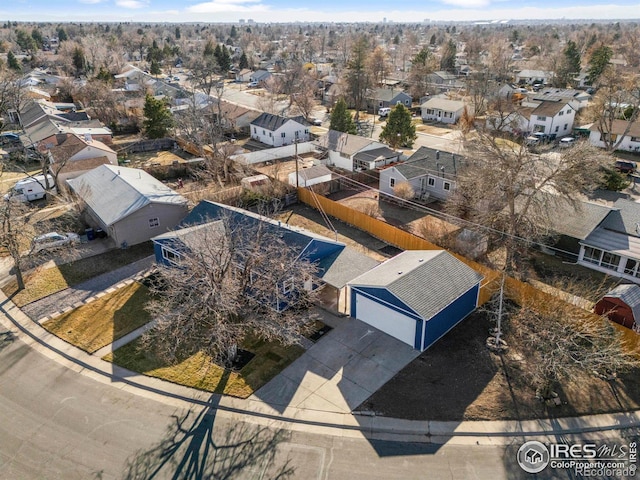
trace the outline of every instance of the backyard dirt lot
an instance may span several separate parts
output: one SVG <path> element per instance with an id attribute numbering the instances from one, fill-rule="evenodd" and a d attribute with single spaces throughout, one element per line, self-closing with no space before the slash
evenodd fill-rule
<path id="1" fill-rule="evenodd" d="M 410 364 L 360 406 L 358 410 L 371 411 L 384 416 L 420 420 L 518 420 L 582 415 L 633 410 L 640 408 L 640 370 L 633 371 L 612 381 L 602 380 L 582 371 L 556 390 L 561 403 L 558 407 L 552 402 L 541 402 L 535 398 L 535 388 L 527 377 L 532 366 L 528 361 L 527 347 L 506 331 L 505 337 L 510 349 L 502 356 L 490 352 L 485 345 L 489 330 L 493 325 L 482 312 L 476 312 L 466 319 Z M 527 328 L 522 325 L 512 325 L 511 328 Z"/>
<path id="2" fill-rule="evenodd" d="M 536 389 L 531 380 L 532 358 L 529 345 L 522 340 L 523 336 L 509 333 L 524 331 L 528 326 L 515 324 L 505 327 L 505 338 L 510 348 L 502 357 L 491 352 L 484 346 L 490 329 L 494 326 L 484 313 L 477 312 L 467 318 L 409 365 L 358 408 L 364 411 L 372 411 L 382 415 L 408 419 L 432 420 L 493 420 L 547 418 L 624 411 L 640 408 L 640 370 L 631 372 L 608 382 L 585 372 L 579 372 L 556 388 L 560 405 L 550 402 L 541 402 L 535 398 Z M 383 254 L 393 255 L 393 247 L 337 220 L 330 220 L 339 233 L 338 239 L 355 246 L 370 254 L 374 253 L 379 260 Z M 297 206 L 283 215 L 290 215 L 289 222 L 327 236 L 334 238 L 317 211 L 305 206 Z M 397 222 L 416 222 L 420 217 L 417 213 L 382 203 L 383 216 L 393 216 Z M 336 197 L 345 196 L 340 203 L 366 205 L 377 205 L 376 201 L 367 194 L 348 195 L 345 191 Z M 564 276 L 572 266 L 559 262 L 558 271 L 550 267 L 554 262 L 544 264 L 554 272 Z"/>

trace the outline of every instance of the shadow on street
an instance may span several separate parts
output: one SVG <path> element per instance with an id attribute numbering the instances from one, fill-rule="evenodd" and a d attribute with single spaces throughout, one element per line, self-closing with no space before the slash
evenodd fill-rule
<path id="1" fill-rule="evenodd" d="M 168 429 L 163 440 L 149 450 L 138 452 L 129 460 L 122 478 L 128 480 L 166 478 L 192 480 L 222 480 L 238 478 L 247 478 L 253 472 L 257 478 L 282 479 L 289 478 L 294 472 L 288 459 L 281 461 L 276 458 L 278 444 L 288 441 L 288 433 L 281 431 L 275 431 L 263 426 L 248 425 L 240 422 L 233 423 L 231 427 L 214 429 L 216 417 L 217 400 L 211 400 L 211 404 L 198 413 L 191 411 L 181 417 L 173 416 L 174 422 Z M 95 478 L 101 478 L 98 473 Z"/>

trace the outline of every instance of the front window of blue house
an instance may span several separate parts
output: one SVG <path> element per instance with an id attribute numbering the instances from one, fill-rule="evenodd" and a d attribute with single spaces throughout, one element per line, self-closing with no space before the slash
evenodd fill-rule
<path id="1" fill-rule="evenodd" d="M 180 263 L 181 256 L 178 252 L 166 246 L 162 246 L 162 257 L 170 263 L 176 265 Z"/>

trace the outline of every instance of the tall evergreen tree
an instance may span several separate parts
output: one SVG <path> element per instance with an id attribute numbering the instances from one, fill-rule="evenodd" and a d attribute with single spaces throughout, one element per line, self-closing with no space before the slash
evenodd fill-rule
<path id="1" fill-rule="evenodd" d="M 144 121 L 143 123 L 145 131 L 148 137 L 152 139 L 165 137 L 170 129 L 173 125 L 173 119 L 171 113 L 162 99 L 156 99 L 148 93 L 145 98 L 144 113 Z"/>
<path id="2" fill-rule="evenodd" d="M 606 45 L 600 45 L 592 54 L 589 61 L 588 76 L 588 81 L 592 86 L 598 80 L 607 67 L 612 57 L 613 53 L 612 49 Z"/>
<path id="3" fill-rule="evenodd" d="M 379 139 L 387 142 L 391 148 L 406 147 L 411 148 L 417 136 L 415 132 L 415 125 L 413 125 L 410 111 L 401 104 L 397 104 L 391 111 L 386 124 L 383 129 Z"/>
<path id="4" fill-rule="evenodd" d="M 450 38 L 449 41 L 443 46 L 440 64 L 440 67 L 442 70 L 452 72 L 455 68 L 455 62 L 457 50 L 455 42 Z"/>
<path id="5" fill-rule="evenodd" d="M 561 63 L 556 73 L 556 86 L 564 89 L 581 70 L 581 59 L 580 52 L 575 42 L 570 40 L 563 51 Z"/>
<path id="6" fill-rule="evenodd" d="M 21 70 L 21 66 L 19 62 L 15 56 L 12 51 L 9 51 L 7 55 L 7 63 L 9 68 L 16 71 L 20 71 Z"/>
<path id="7" fill-rule="evenodd" d="M 240 69 L 244 69 L 248 68 L 249 65 L 247 57 L 244 51 L 243 51 L 239 59 L 239 67 Z"/>
<path id="8" fill-rule="evenodd" d="M 60 43 L 64 41 L 68 40 L 68 36 L 64 28 L 62 27 L 61 27 L 57 29 L 57 33 L 58 39 Z"/>
<path id="9" fill-rule="evenodd" d="M 352 134 L 356 134 L 357 132 L 356 126 L 347 108 L 347 104 L 343 98 L 340 98 L 336 103 L 330 115 L 330 129 L 333 130 Z"/>

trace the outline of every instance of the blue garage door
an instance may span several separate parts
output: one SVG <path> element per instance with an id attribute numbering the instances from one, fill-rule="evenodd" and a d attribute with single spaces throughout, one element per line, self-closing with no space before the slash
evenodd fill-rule
<path id="1" fill-rule="evenodd" d="M 423 350 L 425 350 L 434 343 L 475 309 L 476 305 L 479 285 L 476 285 L 443 310 L 426 322 L 425 334 L 423 344 Z"/>

